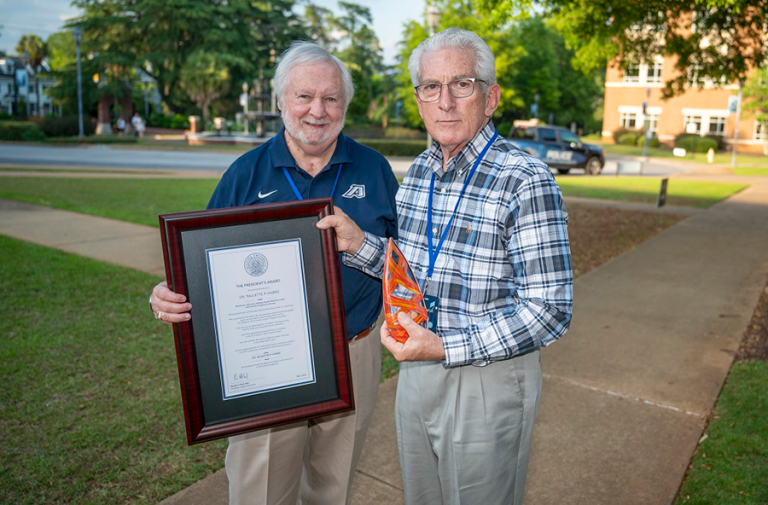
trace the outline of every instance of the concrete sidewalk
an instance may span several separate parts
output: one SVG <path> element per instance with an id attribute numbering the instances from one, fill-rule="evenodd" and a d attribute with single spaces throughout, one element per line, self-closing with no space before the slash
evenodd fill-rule
<path id="1" fill-rule="evenodd" d="M 525 503 L 538 505 L 585 504 L 668 504 L 673 501 L 739 344 L 768 274 L 768 180 L 754 178 L 750 188 L 707 210 L 696 213 L 626 253 L 577 279 L 575 287 L 576 297 L 573 326 L 563 339 L 543 351 L 544 391 L 536 432 Z M 160 275 L 163 271 L 158 229 L 0 200 L 0 234 L 6 235 Z M 395 378 L 380 386 L 378 405 L 355 480 L 352 504 L 403 504 L 395 437 L 393 411 Z M 222 470 L 161 502 L 165 505 L 227 504 L 227 478 Z"/>

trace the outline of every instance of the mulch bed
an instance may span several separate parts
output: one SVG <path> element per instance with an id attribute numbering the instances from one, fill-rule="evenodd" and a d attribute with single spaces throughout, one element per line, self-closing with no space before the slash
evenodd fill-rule
<path id="1" fill-rule="evenodd" d="M 743 339 L 739 349 L 736 355 L 736 360 L 755 360 L 768 361 L 768 284 L 766 284 L 754 312 L 750 323 L 745 331 Z"/>
<path id="2" fill-rule="evenodd" d="M 652 213 L 578 204 L 568 204 L 569 229 L 574 275 L 577 277 L 597 267 L 632 248 L 659 232 L 673 225 L 687 216 Z"/>

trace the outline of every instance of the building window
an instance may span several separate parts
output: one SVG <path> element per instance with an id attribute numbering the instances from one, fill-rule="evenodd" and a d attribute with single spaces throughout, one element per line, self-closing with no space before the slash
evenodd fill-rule
<path id="1" fill-rule="evenodd" d="M 768 122 L 762 121 L 756 121 L 754 126 L 753 139 L 756 140 L 761 140 L 763 141 L 768 140 Z"/>
<path id="2" fill-rule="evenodd" d="M 651 64 L 647 65 L 647 83 L 661 83 L 662 81 L 661 77 L 663 62 L 656 61 Z"/>
<path id="3" fill-rule="evenodd" d="M 725 132 L 726 117 L 709 117 L 709 126 L 708 130 L 710 135 L 724 136 Z"/>
<path id="4" fill-rule="evenodd" d="M 624 112 L 620 114 L 620 123 L 623 128 L 632 129 L 636 129 L 638 126 L 637 122 L 638 114 L 636 113 L 630 113 Z"/>
<path id="5" fill-rule="evenodd" d="M 700 135 L 702 131 L 702 116 L 690 116 L 686 115 L 684 118 L 684 122 L 683 126 L 684 132 L 689 133 L 688 126 L 690 123 L 694 123 L 696 125 L 696 129 L 694 133 Z"/>
<path id="6" fill-rule="evenodd" d="M 628 66 L 624 73 L 624 82 L 640 82 L 640 65 L 633 63 Z"/>
<path id="7" fill-rule="evenodd" d="M 657 114 L 650 114 L 645 117 L 647 117 L 648 125 L 648 129 L 651 133 L 656 134 L 658 125 L 659 115 Z"/>

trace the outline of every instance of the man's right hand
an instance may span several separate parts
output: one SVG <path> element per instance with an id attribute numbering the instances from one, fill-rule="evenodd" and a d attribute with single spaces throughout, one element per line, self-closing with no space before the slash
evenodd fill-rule
<path id="1" fill-rule="evenodd" d="M 174 292 L 169 289 L 166 282 L 162 282 L 154 287 L 151 298 L 151 306 L 156 318 L 169 325 L 190 320 L 192 315 L 188 313 L 192 308 L 191 303 L 188 303 L 185 296 Z"/>

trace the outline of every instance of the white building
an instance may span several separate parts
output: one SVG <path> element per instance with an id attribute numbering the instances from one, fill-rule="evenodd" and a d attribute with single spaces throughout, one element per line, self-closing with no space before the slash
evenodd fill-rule
<path id="1" fill-rule="evenodd" d="M 55 85 L 55 80 L 49 77 L 45 77 L 45 72 L 51 71 L 46 60 L 37 69 L 33 69 L 29 64 L 24 64 L 20 58 L 10 57 L 0 57 L 0 111 L 10 114 L 18 107 L 24 109 L 17 111 L 24 114 L 28 111 L 29 116 L 45 116 L 53 113 L 53 100 L 45 91 Z"/>

